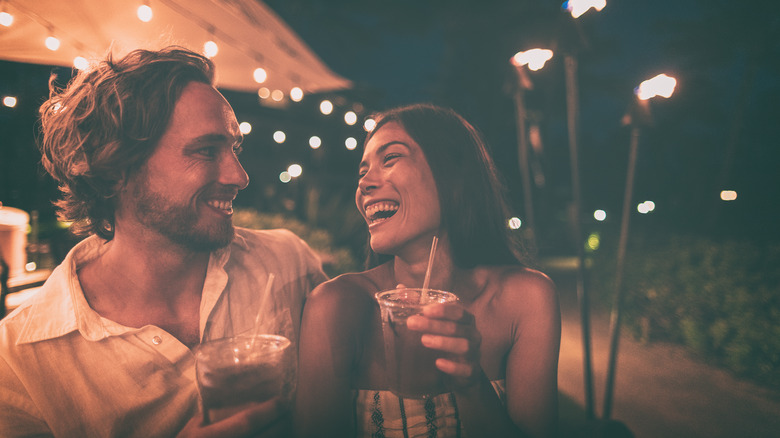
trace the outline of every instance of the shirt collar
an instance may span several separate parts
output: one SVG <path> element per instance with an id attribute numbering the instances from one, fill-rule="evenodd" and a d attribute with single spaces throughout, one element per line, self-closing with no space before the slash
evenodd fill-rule
<path id="1" fill-rule="evenodd" d="M 26 312 L 27 320 L 17 339 L 17 344 L 31 343 L 60 337 L 77 330 L 86 340 L 97 341 L 113 335 L 120 335 L 138 330 L 126 327 L 102 317 L 89 306 L 82 290 L 76 274 L 80 266 L 98 257 L 105 249 L 106 241 L 96 236 L 90 236 L 74 246 L 63 261 L 52 273 L 45 283 L 37 293 L 20 306 L 20 312 Z M 245 251 L 250 248 L 243 237 L 236 233 L 231 244 L 211 253 L 201 303 L 200 329 L 202 334 L 209 311 L 213 308 L 227 283 L 227 274 L 224 268 L 230 257 L 232 247 Z"/>

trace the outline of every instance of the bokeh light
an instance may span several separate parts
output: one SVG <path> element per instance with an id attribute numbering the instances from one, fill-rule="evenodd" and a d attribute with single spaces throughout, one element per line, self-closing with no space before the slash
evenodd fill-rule
<path id="1" fill-rule="evenodd" d="M 597 209 L 599 210 L 595 210 L 593 215 L 596 220 L 598 221 L 602 221 L 606 220 L 607 215 L 605 210 Z"/>
<path id="2" fill-rule="evenodd" d="M 7 107 L 12 108 L 16 106 L 17 102 L 17 98 L 13 96 L 6 96 L 4 97 L 3 98 L 3 105 Z"/>
<path id="3" fill-rule="evenodd" d="M 137 8 L 137 18 L 143 22 L 148 22 L 152 20 L 153 16 L 153 12 L 150 6 L 144 4 Z"/>
<path id="4" fill-rule="evenodd" d="M 295 102 L 300 102 L 303 98 L 304 94 L 302 89 L 298 87 L 293 87 L 290 92 L 290 99 Z"/>
<path id="5" fill-rule="evenodd" d="M 256 68 L 253 73 L 253 77 L 256 83 L 264 83 L 267 79 L 267 73 L 265 69 L 261 68 Z"/>
<path id="6" fill-rule="evenodd" d="M 372 131 L 375 127 L 377 122 L 373 119 L 369 118 L 364 121 L 364 122 L 363 126 L 365 131 L 368 132 Z"/>
<path id="7" fill-rule="evenodd" d="M 517 217 L 513 217 L 508 220 L 508 224 L 509 228 L 515 230 L 521 228 L 522 224 L 522 220 Z"/>
<path id="8" fill-rule="evenodd" d="M 349 111 L 345 113 L 344 118 L 346 124 L 351 126 L 354 125 L 357 121 L 357 114 L 353 111 Z"/>
<path id="9" fill-rule="evenodd" d="M 239 125 L 239 129 L 242 134 L 246 135 L 250 133 L 252 129 L 251 123 L 247 122 L 241 122 Z"/>
<path id="10" fill-rule="evenodd" d="M 312 149 L 316 149 L 320 147 L 322 143 L 321 139 L 317 136 L 311 136 L 309 140 L 309 145 Z"/>
<path id="11" fill-rule="evenodd" d="M 737 192 L 733 190 L 725 190 L 721 191 L 720 196 L 721 200 L 726 201 L 733 201 L 737 199 Z"/>
<path id="12" fill-rule="evenodd" d="M 284 142 L 286 139 L 286 134 L 282 131 L 278 130 L 273 133 L 273 138 L 275 142 L 280 144 Z"/>
<path id="13" fill-rule="evenodd" d="M 302 173 L 302 166 L 298 164 L 292 164 L 288 167 L 287 171 L 291 177 L 299 177 Z"/>
<path id="14" fill-rule="evenodd" d="M 219 52 L 219 48 L 216 42 L 210 40 L 204 43 L 204 47 L 203 52 L 205 57 L 211 58 L 215 57 L 218 53 Z"/>
<path id="15" fill-rule="evenodd" d="M 288 171 L 284 170 L 286 171 L 282 171 L 279 176 L 279 180 L 283 183 L 287 183 L 291 181 L 292 178 Z"/>
<path id="16" fill-rule="evenodd" d="M 357 140 L 353 137 L 348 137 L 345 141 L 345 145 L 348 150 L 352 150 L 356 149 L 358 143 Z"/>
<path id="17" fill-rule="evenodd" d="M 323 100 L 320 104 L 319 108 L 321 113 L 324 115 L 328 115 L 332 113 L 333 109 L 333 103 L 328 100 Z"/>
<path id="18" fill-rule="evenodd" d="M 53 36 L 48 36 L 45 41 L 45 45 L 49 50 L 54 51 L 58 50 L 61 44 L 59 39 Z"/>

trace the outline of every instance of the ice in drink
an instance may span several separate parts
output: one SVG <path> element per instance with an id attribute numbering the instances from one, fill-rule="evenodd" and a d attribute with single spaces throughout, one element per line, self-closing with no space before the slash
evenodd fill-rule
<path id="1" fill-rule="evenodd" d="M 196 352 L 196 373 L 206 423 L 217 421 L 239 411 L 249 402 L 262 402 L 277 398 L 284 402 L 290 403 L 294 391 L 295 381 L 295 362 L 289 339 L 274 335 L 259 335 L 255 337 L 247 336 L 210 341 L 199 346 Z"/>
<path id="2" fill-rule="evenodd" d="M 442 352 L 424 347 L 421 342 L 422 332 L 409 330 L 406 324 L 408 317 L 417 314 L 421 314 L 424 305 L 420 303 L 420 289 L 407 288 L 376 293 L 376 298 L 380 306 L 385 349 L 386 369 L 390 391 L 400 397 L 409 398 L 422 398 L 447 392 L 446 375 L 436 368 L 435 360 L 442 356 Z M 428 290 L 428 303 L 457 301 L 457 297 L 448 291 Z"/>

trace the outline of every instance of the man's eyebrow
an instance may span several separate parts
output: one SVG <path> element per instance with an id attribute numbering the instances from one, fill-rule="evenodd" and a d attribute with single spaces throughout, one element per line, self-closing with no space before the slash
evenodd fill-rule
<path id="1" fill-rule="evenodd" d="M 215 143 L 224 143 L 239 144 L 243 142 L 243 135 L 237 136 L 230 136 L 222 134 L 216 133 L 209 133 L 194 138 L 190 140 L 187 144 L 189 146 L 196 146 L 204 144 Z"/>

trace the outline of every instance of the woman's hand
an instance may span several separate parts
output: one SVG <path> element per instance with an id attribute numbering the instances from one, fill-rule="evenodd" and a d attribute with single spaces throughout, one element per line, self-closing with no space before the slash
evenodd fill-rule
<path id="1" fill-rule="evenodd" d="M 443 372 L 451 376 L 455 385 L 461 387 L 468 387 L 478 382 L 482 374 L 480 362 L 480 352 L 481 336 L 476 327 L 474 316 L 459 303 L 437 303 L 424 306 L 422 315 L 414 315 L 408 318 L 407 327 L 411 330 L 422 332 L 422 343 L 426 347 L 444 352 L 444 355 L 436 360 L 436 367 Z"/>

